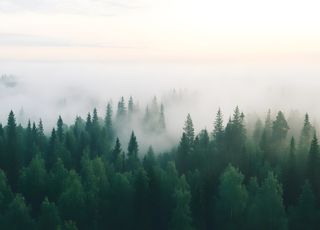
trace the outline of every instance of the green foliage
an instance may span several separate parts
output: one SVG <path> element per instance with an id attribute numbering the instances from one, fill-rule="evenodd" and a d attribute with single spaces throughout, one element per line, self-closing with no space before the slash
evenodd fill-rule
<path id="1" fill-rule="evenodd" d="M 248 194 L 246 187 L 243 183 L 244 177 L 239 171 L 239 170 L 230 165 L 229 165 L 223 173 L 220 178 L 220 182 L 218 196 L 216 203 L 215 212 L 215 216 L 218 229 L 237 229 L 242 227 L 245 214 L 245 209 L 247 204 Z"/>
<path id="2" fill-rule="evenodd" d="M 6 127 L 0 126 L 0 229 L 146 229 L 289 229 L 318 229 L 320 225 L 319 218 L 320 196 L 320 152 L 316 134 L 311 141 L 314 129 L 306 114 L 298 147 L 292 137 L 291 142 L 287 139 L 289 125 L 281 111 L 273 122 L 270 110 L 263 125 L 258 119 L 254 131 L 249 123 L 247 127 L 244 115 L 237 106 L 232 116 L 224 128 L 221 110 L 217 112 L 211 137 L 205 128 L 196 134 L 190 114 L 187 117 L 180 141 L 169 151 L 162 153 L 155 152 L 151 146 L 146 153 L 143 148 L 149 144 L 143 139 L 138 142 L 134 132 L 130 135 L 127 151 L 123 151 L 118 135 L 123 138 L 123 133 L 131 130 L 133 122 L 140 118 L 142 132 L 155 136 L 166 136 L 164 106 L 154 98 L 146 111 L 145 117 L 141 117 L 131 97 L 126 108 L 124 98 L 118 102 L 117 116 L 113 118 L 112 103 L 108 103 L 104 121 L 99 117 L 96 109 L 84 119 L 78 116 L 73 124 L 64 124 L 62 118 L 58 118 L 57 124 L 49 136 L 46 136 L 41 119 L 37 125 L 30 121 L 25 128 L 16 124 L 14 113 L 10 112 Z M 307 178 L 311 183 L 301 183 Z M 296 137 L 297 133 L 289 132 Z"/>
<path id="3" fill-rule="evenodd" d="M 192 220 L 190 206 L 191 193 L 190 192 L 189 186 L 184 175 L 179 179 L 179 180 L 176 188 L 174 192 L 174 200 L 175 202 L 170 224 L 170 229 L 177 230 L 191 230 L 193 229 L 192 224 Z"/>
<path id="4" fill-rule="evenodd" d="M 282 188 L 277 178 L 273 173 L 269 173 L 267 177 L 263 182 L 261 186 L 253 197 L 249 198 L 254 200 L 250 201 L 250 205 L 248 213 L 248 227 L 251 229 L 262 229 L 260 230 L 269 229 L 287 229 L 287 219 L 285 209 L 283 204 L 282 195 Z"/>

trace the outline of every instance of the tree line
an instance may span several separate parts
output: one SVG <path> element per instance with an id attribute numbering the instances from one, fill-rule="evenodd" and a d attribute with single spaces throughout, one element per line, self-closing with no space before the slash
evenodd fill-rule
<path id="1" fill-rule="evenodd" d="M 279 111 L 274 119 L 268 111 L 264 124 L 258 120 L 252 135 L 248 134 L 245 122 L 245 116 L 237 106 L 232 116 L 225 124 L 221 110 L 217 112 L 212 130 L 202 130 L 196 134 L 191 116 L 187 116 L 180 141 L 171 151 L 156 154 L 151 146 L 146 153 L 139 151 L 139 143 L 143 143 L 132 130 L 128 143 L 121 143 L 117 135 L 119 125 L 126 127 L 135 108 L 132 97 L 127 104 L 121 97 L 114 117 L 111 102 L 107 106 L 106 113 L 103 119 L 99 117 L 96 109 L 84 119 L 77 117 L 72 125 L 65 124 L 60 116 L 50 135 L 45 135 L 41 119 L 38 124 L 29 122 L 25 128 L 16 123 L 15 114 L 11 111 L 5 126 L 0 125 L 0 229 L 170 229 L 174 230 L 211 229 L 318 229 L 320 225 L 319 219 L 320 195 L 320 150 L 315 130 L 306 113 L 302 131 L 298 141 L 288 136 L 289 126 L 283 113 Z M 156 133 L 165 132 L 164 106 L 153 101 L 153 106 L 147 107 L 142 123 L 148 130 Z"/>

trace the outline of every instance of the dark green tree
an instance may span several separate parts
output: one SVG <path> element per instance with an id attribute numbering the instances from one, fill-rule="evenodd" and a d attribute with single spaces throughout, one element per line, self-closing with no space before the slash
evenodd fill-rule
<path id="1" fill-rule="evenodd" d="M 48 179 L 44 161 L 41 156 L 37 155 L 32 160 L 28 166 L 22 170 L 19 182 L 19 186 L 20 190 L 23 194 L 27 202 L 31 204 L 35 213 L 38 213 L 40 209 L 41 203 L 43 200 L 47 191 L 47 179 Z"/>
<path id="2" fill-rule="evenodd" d="M 59 211 L 55 204 L 56 203 L 52 203 L 46 198 L 45 198 L 41 206 L 41 210 L 38 223 L 38 229 L 55 230 L 60 228 L 61 226 L 61 220 L 59 215 Z"/>
<path id="3" fill-rule="evenodd" d="M 215 210 L 215 214 L 216 224 L 217 229 L 238 229 L 242 227 L 244 223 L 243 222 L 245 215 L 245 210 L 247 205 L 248 193 L 246 188 L 243 183 L 244 177 L 239 170 L 230 165 L 225 169 L 225 170 L 220 179 L 220 183 L 219 187 L 218 198 L 216 202 Z"/>
<path id="4" fill-rule="evenodd" d="M 316 135 L 315 133 L 311 143 L 308 160 L 308 164 L 307 168 L 308 170 L 307 175 L 308 173 L 308 178 L 315 192 L 317 199 L 320 199 L 320 195 L 318 195 L 320 192 L 320 156 L 318 140 Z"/>
<path id="5" fill-rule="evenodd" d="M 20 151 L 20 145 L 18 137 L 18 132 L 14 113 L 11 111 L 8 117 L 8 121 L 6 129 L 6 147 L 5 168 L 4 168 L 7 173 L 9 183 L 11 184 L 12 188 L 14 191 L 16 190 L 19 176 L 19 172 L 23 162 L 24 161 Z"/>
<path id="6" fill-rule="evenodd" d="M 311 124 L 309 120 L 309 116 L 307 113 L 305 116 L 303 128 L 302 127 L 300 138 L 299 148 L 301 152 L 308 152 L 312 139 L 314 133 L 314 129 Z"/>
<path id="7" fill-rule="evenodd" d="M 248 229 L 258 229 L 265 230 L 273 229 L 278 230 L 287 229 L 287 219 L 282 197 L 282 188 L 274 174 L 270 172 L 267 177 L 263 182 L 257 193 L 254 197 L 249 198 L 254 200 L 250 201 L 251 205 L 248 212 Z"/>
<path id="8" fill-rule="evenodd" d="M 187 116 L 183 130 L 187 139 L 188 143 L 190 147 L 194 144 L 193 143 L 195 137 L 193 124 L 190 114 L 187 115 Z"/>
<path id="9" fill-rule="evenodd" d="M 7 210 L 4 215 L 3 219 L 3 223 L 1 223 L 2 228 L 5 229 L 19 230 L 30 229 L 34 229 L 34 222 L 31 217 L 30 212 L 31 208 L 30 207 L 26 205 L 25 199 L 19 194 L 18 193 L 10 204 Z"/>
<path id="10" fill-rule="evenodd" d="M 319 223 L 319 211 L 316 206 L 316 199 L 311 187 L 310 182 L 306 181 L 303 187 L 302 192 L 300 196 L 298 204 L 289 210 L 289 229 L 297 230 L 304 229 L 314 230 L 318 229 Z"/>
<path id="11" fill-rule="evenodd" d="M 284 195 L 284 199 L 286 206 L 293 205 L 297 200 L 299 193 L 299 177 L 296 159 L 296 152 L 295 141 L 294 137 L 291 138 L 289 154 L 287 159 L 286 162 L 284 170 Z"/>
<path id="12" fill-rule="evenodd" d="M 177 230 L 190 230 L 194 229 L 192 225 L 193 223 L 190 207 L 190 205 L 191 195 L 189 186 L 184 175 L 182 175 L 178 182 L 173 195 L 174 197 L 174 207 L 170 223 L 170 228 L 168 229 Z"/>
<path id="13" fill-rule="evenodd" d="M 107 137 L 110 142 L 113 142 L 114 138 L 114 130 L 112 122 L 112 121 L 113 114 L 112 105 L 110 101 L 107 105 L 107 108 L 105 118 L 105 125 Z"/>

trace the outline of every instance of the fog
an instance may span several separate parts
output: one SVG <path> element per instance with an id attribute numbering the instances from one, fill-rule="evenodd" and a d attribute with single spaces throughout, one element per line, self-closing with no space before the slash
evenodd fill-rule
<path id="1" fill-rule="evenodd" d="M 148 137 L 139 131 L 139 127 L 133 125 L 132 129 L 136 130 L 138 141 L 143 140 L 148 145 L 153 145 L 156 149 L 165 150 L 171 147 L 180 137 L 185 118 L 190 112 L 197 132 L 205 127 L 211 132 L 216 111 L 220 106 L 226 122 L 237 104 L 252 122 L 258 116 L 263 120 L 268 108 L 272 110 L 273 116 L 280 108 L 288 117 L 295 111 L 299 111 L 301 118 L 307 111 L 311 116 L 311 121 L 315 122 L 319 118 L 320 110 L 318 103 L 320 92 L 320 68 L 315 64 L 273 64 L 218 62 L 212 63 L 189 63 L 177 62 L 169 63 L 139 62 L 8 62 L 0 62 L 0 75 L 12 75 L 13 77 L 3 78 L 0 85 L 0 119 L 2 123 L 6 123 L 7 115 L 11 109 L 16 113 L 18 122 L 25 125 L 28 118 L 37 122 L 41 117 L 47 132 L 55 125 L 58 116 L 61 115 L 65 123 L 72 124 L 77 115 L 85 118 L 87 113 L 96 107 L 100 117 L 104 117 L 107 102 L 112 100 L 116 113 L 116 104 L 122 95 L 127 101 L 131 95 L 142 111 L 155 95 L 165 106 L 165 112 L 167 128 L 167 137 Z M 172 99 L 172 91 L 176 92 L 176 100 Z"/>

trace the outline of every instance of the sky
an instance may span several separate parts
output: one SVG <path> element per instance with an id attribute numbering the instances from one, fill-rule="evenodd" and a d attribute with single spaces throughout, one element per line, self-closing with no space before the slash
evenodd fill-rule
<path id="1" fill-rule="evenodd" d="M 320 7 L 320 2 L 315 0 L 272 0 L 266 1 L 246 0 L 240 1 L 234 0 L 217 1 L 213 0 L 55 0 L 0 0 L 0 57 L 0 61 L 90 61 L 95 62 L 100 61 L 182 62 L 247 62 L 320 63 L 320 15 L 318 11 Z"/>

